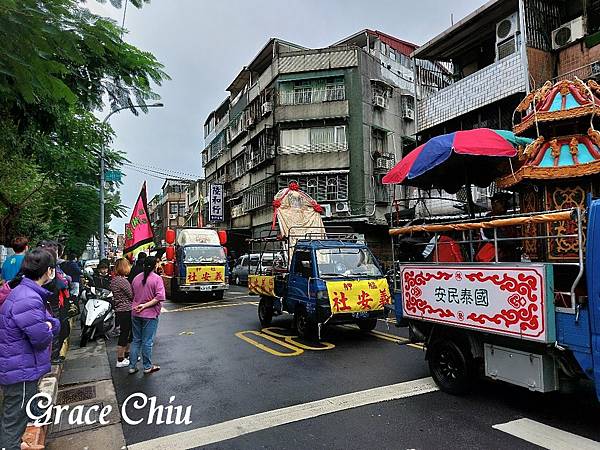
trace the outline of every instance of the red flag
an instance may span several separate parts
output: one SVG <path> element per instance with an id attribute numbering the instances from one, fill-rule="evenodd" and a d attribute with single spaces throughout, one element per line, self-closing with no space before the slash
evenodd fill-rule
<path id="1" fill-rule="evenodd" d="M 135 257 L 140 252 L 154 247 L 154 236 L 148 212 L 146 189 L 146 183 L 144 182 L 132 213 L 129 223 L 125 225 L 125 235 L 124 254 L 131 258 Z"/>

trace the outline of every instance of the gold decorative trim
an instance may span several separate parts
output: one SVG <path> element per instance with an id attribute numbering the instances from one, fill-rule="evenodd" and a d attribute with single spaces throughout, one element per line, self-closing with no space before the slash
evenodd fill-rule
<path id="1" fill-rule="evenodd" d="M 600 173 L 600 160 L 596 160 L 591 162 L 574 166 L 558 167 L 545 167 L 523 166 L 513 174 L 512 173 L 496 180 L 496 186 L 501 189 L 511 187 L 526 179 L 545 180 L 557 179 L 574 178 L 593 175 Z"/>
<path id="2" fill-rule="evenodd" d="M 545 122 L 561 120 L 584 116 L 594 114 L 600 114 L 600 105 L 587 105 L 566 110 L 554 111 L 540 111 L 535 115 L 532 113 L 527 119 L 513 127 L 513 132 L 518 135 L 521 134 L 535 124 L 535 118 L 537 115 L 537 122 Z"/>

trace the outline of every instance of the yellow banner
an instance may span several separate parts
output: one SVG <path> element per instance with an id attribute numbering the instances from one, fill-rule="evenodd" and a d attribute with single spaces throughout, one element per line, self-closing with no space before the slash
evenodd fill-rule
<path id="1" fill-rule="evenodd" d="M 225 283 L 225 270 L 224 266 L 186 266 L 186 284 L 205 283 Z"/>
<path id="2" fill-rule="evenodd" d="M 273 276 L 249 275 L 248 280 L 248 288 L 250 293 L 260 295 L 275 297 L 274 286 L 275 277 Z"/>
<path id="3" fill-rule="evenodd" d="M 387 280 L 383 278 L 384 279 L 352 281 L 330 281 L 326 282 L 329 300 L 331 308 L 332 314 L 345 313 L 374 311 L 383 309 L 385 304 L 391 303 L 391 298 Z"/>

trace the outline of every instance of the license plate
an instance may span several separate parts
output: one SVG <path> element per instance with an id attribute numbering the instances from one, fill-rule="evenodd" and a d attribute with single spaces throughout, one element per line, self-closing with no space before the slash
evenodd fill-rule
<path id="1" fill-rule="evenodd" d="M 352 312 L 352 317 L 356 319 L 365 319 L 369 317 L 368 312 L 354 312 L 353 314 Z"/>
<path id="2" fill-rule="evenodd" d="M 209 291 L 211 290 L 211 286 L 200 286 L 200 291 Z"/>

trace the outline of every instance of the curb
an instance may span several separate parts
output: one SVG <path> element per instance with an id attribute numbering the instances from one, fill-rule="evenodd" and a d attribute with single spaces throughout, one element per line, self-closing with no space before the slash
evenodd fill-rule
<path id="1" fill-rule="evenodd" d="M 41 450 L 45 449 L 45 443 L 47 435 L 47 425 L 41 426 L 36 426 L 32 424 L 28 424 L 22 439 L 21 450 Z M 45 393 L 51 396 L 52 400 L 52 404 L 56 404 L 59 382 L 63 369 L 62 364 L 52 364 L 51 371 L 40 380 L 38 387 L 39 393 Z M 64 342 L 60 352 L 61 357 L 65 358 L 69 348 L 70 336 Z M 70 320 L 71 329 L 75 321 L 74 318 Z"/>

